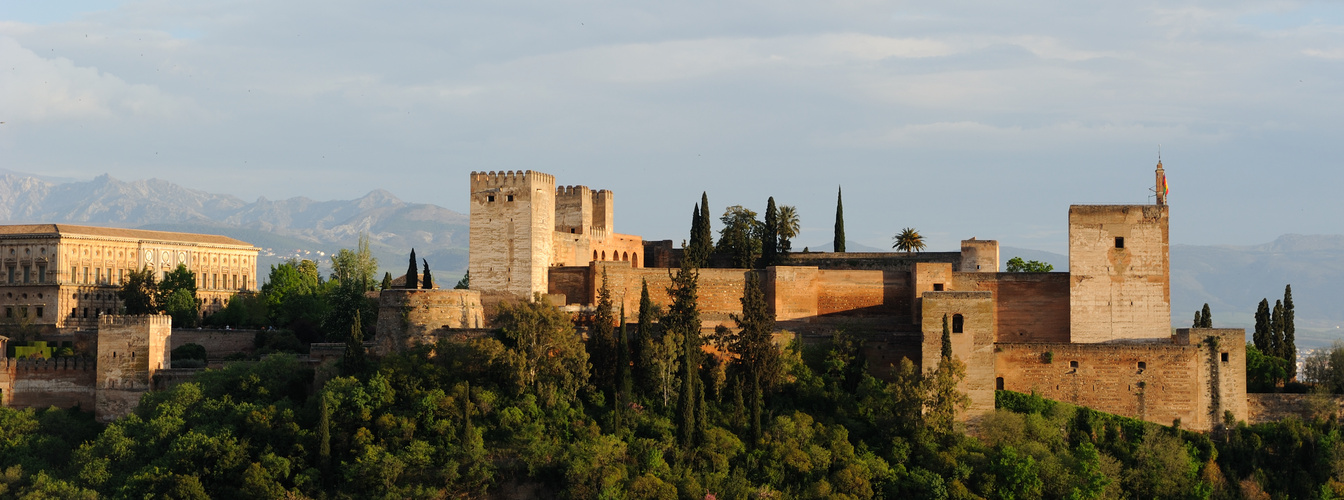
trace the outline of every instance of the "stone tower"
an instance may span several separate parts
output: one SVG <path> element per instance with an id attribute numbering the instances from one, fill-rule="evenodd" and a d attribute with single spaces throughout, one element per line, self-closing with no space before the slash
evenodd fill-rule
<path id="1" fill-rule="evenodd" d="M 1168 212 L 1167 205 L 1073 205 L 1069 212 L 1070 314 L 1071 341 L 1077 343 L 1093 343 L 1130 339 L 1163 339 L 1171 337 Z"/>
<path id="2" fill-rule="evenodd" d="M 994 240 L 978 240 L 973 238 L 961 241 L 961 257 L 960 272 L 971 272 L 994 273 L 999 271 L 1000 256 L 998 242 Z"/>
<path id="3" fill-rule="evenodd" d="M 548 293 L 548 270 L 553 252 L 553 240 L 556 227 L 556 187 L 553 175 L 530 171 L 472 172 L 470 183 L 471 192 L 469 258 L 468 268 L 471 275 L 471 288 L 487 293 L 505 293 L 529 298 L 535 293 Z"/>
<path id="4" fill-rule="evenodd" d="M 104 315 L 99 318 L 95 398 L 96 402 L 95 415 L 98 420 L 107 422 L 130 413 L 138 403 L 141 395 L 149 390 L 156 372 L 171 368 L 169 337 L 171 333 L 171 317 L 164 315 L 125 316 Z"/>

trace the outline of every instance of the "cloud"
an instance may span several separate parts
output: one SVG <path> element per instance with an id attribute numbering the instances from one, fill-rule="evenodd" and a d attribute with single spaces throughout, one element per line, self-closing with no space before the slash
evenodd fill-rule
<path id="1" fill-rule="evenodd" d="M 123 118 L 181 119 L 198 111 L 191 99 L 169 95 L 153 85 L 131 83 L 93 67 L 82 67 L 65 58 L 43 58 L 11 37 L 0 37 L 0 59 L 6 67 L 0 73 L 0 108 L 5 110 L 7 122 L 38 122 L 96 120 Z"/>

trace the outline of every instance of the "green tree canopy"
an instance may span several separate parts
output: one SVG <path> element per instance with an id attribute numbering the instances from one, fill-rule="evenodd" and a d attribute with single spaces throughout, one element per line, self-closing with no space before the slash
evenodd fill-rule
<path id="1" fill-rule="evenodd" d="M 1035 260 L 1027 261 L 1015 256 L 1008 261 L 1005 268 L 1009 272 L 1049 272 L 1053 271 L 1053 265 Z"/>
<path id="2" fill-rule="evenodd" d="M 738 204 L 727 208 L 720 220 L 724 226 L 720 232 L 720 239 L 714 251 L 729 256 L 731 266 L 737 268 L 752 268 L 761 254 L 764 225 L 756 219 L 757 213 Z"/>
<path id="3" fill-rule="evenodd" d="M 153 269 L 146 267 L 138 271 L 130 271 L 119 293 L 127 315 L 134 315 L 156 314 L 159 310 L 157 280 Z"/>

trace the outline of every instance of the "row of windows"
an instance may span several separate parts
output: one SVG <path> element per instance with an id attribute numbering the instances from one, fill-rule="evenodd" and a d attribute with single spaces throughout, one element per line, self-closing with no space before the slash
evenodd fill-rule
<path id="1" fill-rule="evenodd" d="M 117 284 L 126 282 L 127 269 L 117 269 L 114 282 L 113 269 L 83 267 L 81 275 L 79 267 L 71 267 L 72 282 L 78 284 Z M 247 288 L 250 284 L 250 275 L 246 274 L 238 275 L 233 275 L 214 273 L 207 275 L 203 273 L 197 273 L 197 288 L 214 289 L 229 288 L 236 289 Z M 158 281 L 165 279 L 169 271 L 163 270 L 158 273 Z M 45 280 L 45 268 L 40 270 L 41 280 Z M 11 271 L 11 283 L 13 283 L 13 276 Z"/>
<path id="2" fill-rule="evenodd" d="M 4 317 L 8 319 L 15 318 L 16 316 L 16 308 L 12 306 L 6 306 L 5 308 Z M 28 318 L 30 310 L 28 306 L 19 306 L 17 310 L 19 318 Z M 35 306 L 35 317 L 40 318 L 44 316 L 44 306 Z"/>
<path id="3" fill-rule="evenodd" d="M 7 267 L 7 283 L 14 284 L 45 283 L 47 280 L 47 269 L 45 265 L 40 265 L 36 266 L 36 281 L 33 281 L 34 275 L 33 266 L 26 265 L 19 268 L 12 266 Z"/>

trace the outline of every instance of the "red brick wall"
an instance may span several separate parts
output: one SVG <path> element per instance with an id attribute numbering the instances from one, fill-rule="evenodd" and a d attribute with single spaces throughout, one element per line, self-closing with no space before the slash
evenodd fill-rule
<path id="1" fill-rule="evenodd" d="M 956 290 L 993 292 L 996 304 L 997 332 L 996 342 L 1069 342 L 1069 273 L 955 273 L 954 286 Z"/>

